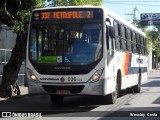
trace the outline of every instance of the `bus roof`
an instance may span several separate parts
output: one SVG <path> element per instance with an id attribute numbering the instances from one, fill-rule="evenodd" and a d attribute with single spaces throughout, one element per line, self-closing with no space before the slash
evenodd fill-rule
<path id="1" fill-rule="evenodd" d="M 87 5 L 83 6 L 65 6 L 51 7 L 41 8 L 35 9 L 32 11 L 42 10 L 46 10 L 59 9 L 74 8 L 101 8 L 104 12 L 106 16 L 107 18 L 107 16 L 111 17 L 117 21 L 118 21 L 124 25 L 128 27 L 136 32 L 137 32 L 144 36 L 145 37 L 146 37 L 145 33 L 138 28 L 136 27 L 125 19 L 119 16 L 115 13 L 107 8 L 102 6 L 96 6 Z"/>
<path id="2" fill-rule="evenodd" d="M 106 9 L 104 10 L 107 15 L 118 21 L 124 25 L 125 25 L 136 32 L 137 32 L 145 37 L 146 37 L 145 33 L 141 30 L 129 22 L 125 19 L 119 16 L 115 13 L 108 9 L 103 7 L 103 9 Z"/>

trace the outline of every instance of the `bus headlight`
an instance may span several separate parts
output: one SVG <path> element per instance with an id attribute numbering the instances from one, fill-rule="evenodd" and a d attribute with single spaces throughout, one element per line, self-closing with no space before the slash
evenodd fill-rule
<path id="1" fill-rule="evenodd" d="M 32 70 L 28 69 L 27 70 L 28 74 L 31 80 L 35 81 L 38 80 L 36 76 L 34 75 Z"/>
<path id="2" fill-rule="evenodd" d="M 98 70 L 92 75 L 92 76 L 88 82 L 94 82 L 99 81 L 100 78 L 102 74 L 104 69 L 102 68 Z"/>
<path id="3" fill-rule="evenodd" d="M 31 80 L 35 80 L 33 81 L 37 80 L 37 79 L 35 75 L 30 75 Z"/>

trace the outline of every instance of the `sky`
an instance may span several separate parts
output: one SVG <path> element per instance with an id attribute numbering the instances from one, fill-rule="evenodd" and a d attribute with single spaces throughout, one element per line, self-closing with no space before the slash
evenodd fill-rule
<path id="1" fill-rule="evenodd" d="M 128 14 L 133 14 L 134 8 L 138 8 L 137 9 L 135 13 L 136 13 L 136 18 L 140 19 L 140 14 L 143 13 L 160 13 L 160 0 L 103 0 L 103 6 L 104 6 L 111 10 L 120 16 L 126 19 L 130 22 L 132 22 L 133 15 L 125 15 Z"/>

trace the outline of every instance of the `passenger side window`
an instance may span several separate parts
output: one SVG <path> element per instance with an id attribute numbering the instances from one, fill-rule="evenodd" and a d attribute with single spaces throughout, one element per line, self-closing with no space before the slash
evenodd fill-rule
<path id="1" fill-rule="evenodd" d="M 125 33 L 125 27 L 123 26 L 121 26 L 121 33 L 122 31 L 121 36 L 122 46 L 122 50 L 125 51 L 126 49 L 126 41 L 125 36 L 126 38 Z"/>
<path id="2" fill-rule="evenodd" d="M 132 35 L 130 30 L 128 28 L 127 31 L 127 50 L 131 52 L 132 51 L 131 46 L 131 37 Z"/>
<path id="3" fill-rule="evenodd" d="M 137 39 L 136 43 L 137 49 L 137 53 L 140 53 L 140 37 L 137 33 Z"/>
<path id="4" fill-rule="evenodd" d="M 133 41 L 133 52 L 136 53 L 137 53 L 136 38 L 136 34 L 137 33 L 133 32 L 132 43 Z"/>
<path id="5" fill-rule="evenodd" d="M 120 50 L 120 40 L 119 27 L 117 26 L 119 26 L 117 22 L 115 21 L 114 20 L 114 24 L 115 34 L 115 48 L 116 50 Z"/>

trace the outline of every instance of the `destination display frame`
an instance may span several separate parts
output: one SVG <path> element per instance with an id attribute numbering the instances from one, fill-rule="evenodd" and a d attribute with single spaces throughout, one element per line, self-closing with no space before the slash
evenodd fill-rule
<path id="1" fill-rule="evenodd" d="M 42 10 L 34 11 L 32 15 L 32 21 L 54 21 L 61 20 L 59 21 L 75 20 L 98 20 L 103 17 L 103 13 L 102 9 L 94 8 L 96 9 L 83 9 L 79 8 L 77 9 L 58 9 Z"/>

